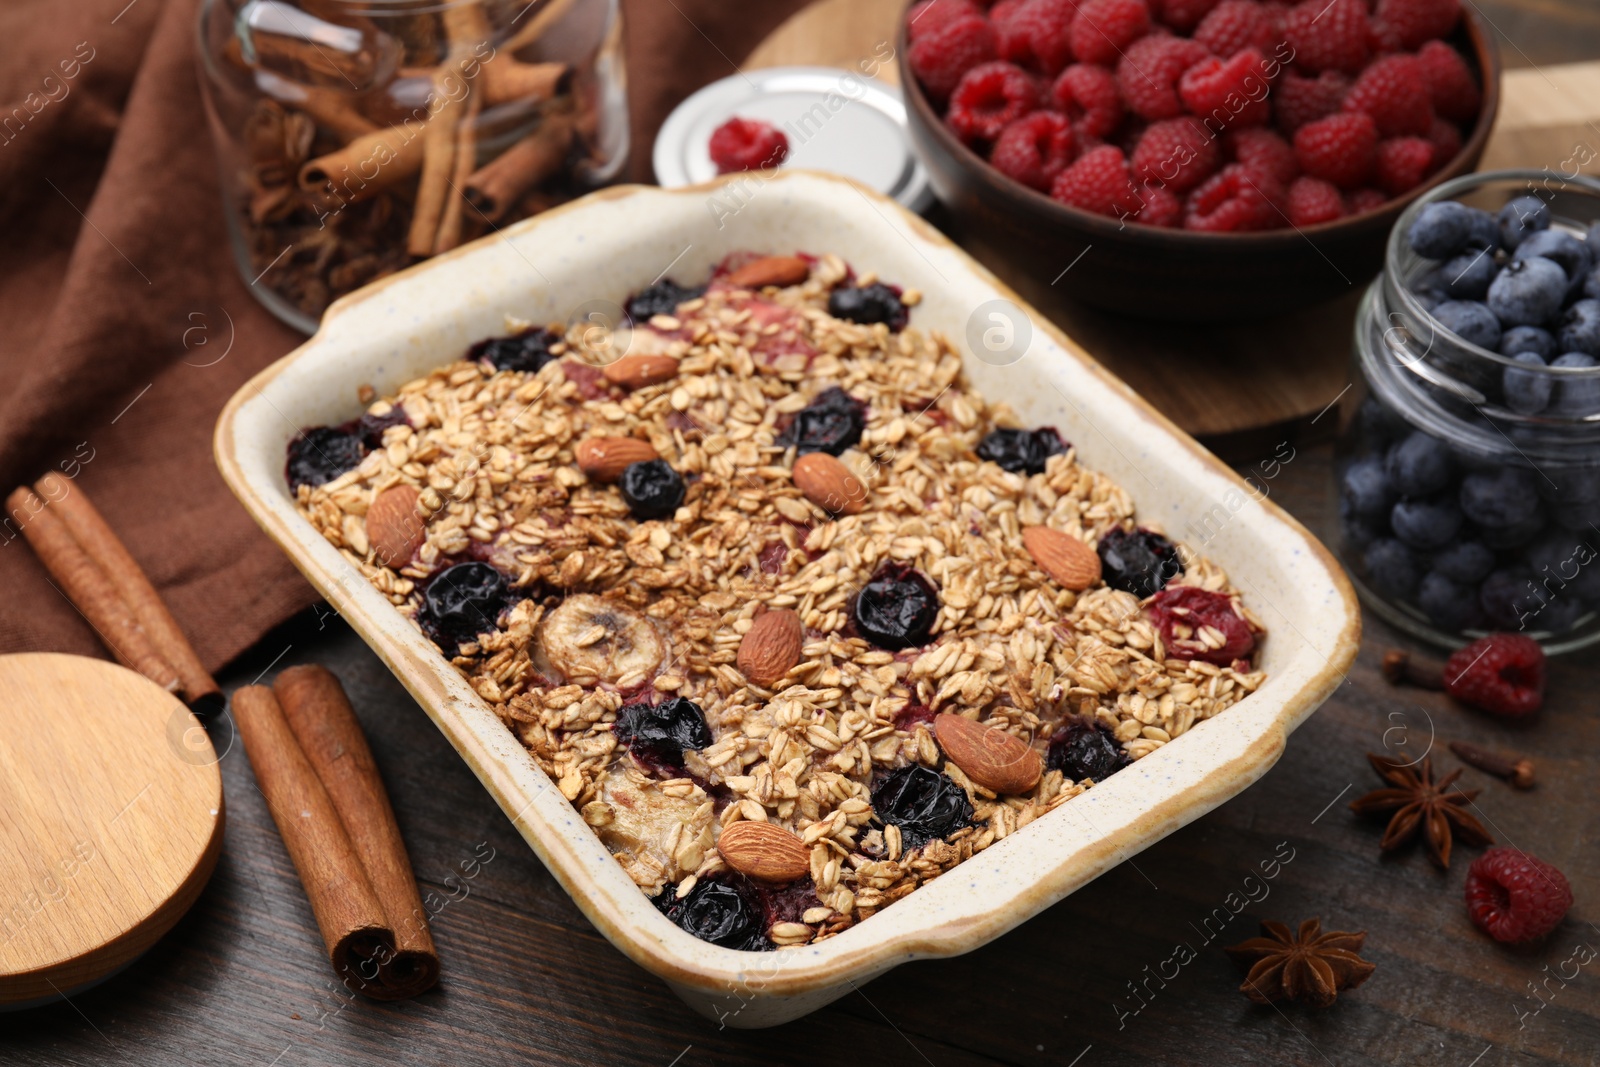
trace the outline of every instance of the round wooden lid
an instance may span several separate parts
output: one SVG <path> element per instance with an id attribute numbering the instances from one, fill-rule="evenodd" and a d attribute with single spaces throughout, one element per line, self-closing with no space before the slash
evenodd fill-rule
<path id="1" fill-rule="evenodd" d="M 0 1007 L 21 1007 L 67 995 L 111 975 L 153 945 L 192 905 L 213 872 L 223 841 L 224 809 L 218 758 L 198 719 L 175 697 L 137 673 L 105 661 L 63 654 L 31 653 L 0 656 Z"/>

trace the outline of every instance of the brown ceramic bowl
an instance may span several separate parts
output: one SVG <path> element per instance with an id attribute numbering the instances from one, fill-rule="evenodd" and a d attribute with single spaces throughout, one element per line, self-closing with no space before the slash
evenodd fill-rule
<path id="1" fill-rule="evenodd" d="M 950 212 L 950 228 L 961 243 L 1004 278 L 1027 289 L 1025 278 L 1054 285 L 1066 295 L 1112 310 L 1145 317 L 1197 321 L 1275 315 L 1355 291 L 1381 269 L 1387 235 L 1406 204 L 1426 190 L 1476 168 L 1498 111 L 1500 63 L 1496 44 L 1470 5 L 1464 5 L 1464 18 L 1450 41 L 1475 65 L 1484 92 L 1481 113 L 1457 155 L 1419 187 L 1369 213 L 1308 227 L 1238 234 L 1213 234 L 1129 224 L 1064 205 L 1000 173 L 954 135 L 927 98 L 909 67 L 904 19 L 899 32 L 898 60 L 912 143 L 928 172 L 935 194 Z"/>

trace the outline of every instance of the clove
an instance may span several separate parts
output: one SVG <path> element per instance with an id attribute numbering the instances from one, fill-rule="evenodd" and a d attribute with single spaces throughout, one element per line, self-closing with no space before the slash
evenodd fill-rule
<path id="1" fill-rule="evenodd" d="M 1519 789 L 1528 789 L 1534 785 L 1534 766 L 1530 758 L 1516 754 L 1491 751 L 1463 741 L 1450 741 L 1448 748 L 1465 763 L 1487 773 L 1506 780 Z"/>
<path id="2" fill-rule="evenodd" d="M 1392 649 L 1385 652 L 1381 665 L 1381 672 L 1386 680 L 1393 685 L 1409 684 L 1424 688 L 1443 691 L 1446 687 L 1443 675 L 1444 664 L 1427 657 L 1419 656 L 1402 649 Z"/>

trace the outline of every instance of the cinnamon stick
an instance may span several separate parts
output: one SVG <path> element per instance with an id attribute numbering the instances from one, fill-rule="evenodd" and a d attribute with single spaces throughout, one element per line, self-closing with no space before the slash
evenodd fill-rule
<path id="1" fill-rule="evenodd" d="M 7 497 L 6 508 L 64 595 L 76 606 L 119 662 L 173 693 L 180 689 L 180 679 L 172 666 L 158 652 L 154 642 L 119 595 L 110 577 L 84 550 L 57 512 L 43 502 L 29 486 L 18 487 Z"/>
<path id="2" fill-rule="evenodd" d="M 572 141 L 573 125 L 570 116 L 554 115 L 546 118 L 535 131 L 514 144 L 503 153 L 467 178 L 464 189 L 467 200 L 490 221 L 497 221 L 529 189 L 552 176 L 560 170 Z"/>
<path id="3" fill-rule="evenodd" d="M 460 244 L 465 183 L 476 167 L 476 130 L 477 120 L 483 101 L 483 93 L 469 86 L 464 112 L 458 121 L 451 179 L 449 183 L 449 193 L 444 204 L 432 252 L 438 254 L 452 249 Z"/>
<path id="4" fill-rule="evenodd" d="M 356 138 L 337 151 L 308 161 L 301 167 L 298 177 L 299 187 L 308 192 L 330 192 L 349 202 L 365 200 L 406 180 L 422 169 L 425 156 L 426 131 L 431 124 L 405 123 Z"/>
<path id="5" fill-rule="evenodd" d="M 535 41 L 570 11 L 576 0 L 546 0 L 545 4 L 504 42 L 503 51 L 513 52 Z"/>
<path id="6" fill-rule="evenodd" d="M 458 165 L 458 128 L 474 94 L 471 82 L 462 73 L 476 46 L 487 39 L 490 29 L 486 14 L 473 4 L 448 7 L 441 13 L 449 43 L 445 62 L 436 70 L 424 145 L 424 156 L 407 244 L 407 253 L 420 258 L 434 254 L 451 195 L 450 185 Z"/>
<path id="7" fill-rule="evenodd" d="M 571 69 L 567 64 L 556 62 L 525 63 L 501 55 L 483 63 L 482 72 L 484 98 L 489 105 L 518 102 L 536 103 L 550 99 L 559 92 Z"/>
<path id="8" fill-rule="evenodd" d="M 204 715 L 221 712 L 226 702 L 214 678 L 209 674 L 155 587 L 84 491 L 53 472 L 39 479 L 35 487 L 89 558 L 98 565 L 153 646 L 159 657 L 175 671 L 180 683 L 180 691 L 187 704 Z"/>
<path id="9" fill-rule="evenodd" d="M 239 688 L 233 695 L 234 720 L 259 786 L 308 897 L 332 966 L 350 987 L 379 999 L 390 999 L 379 979 L 381 961 L 394 953 L 394 934 L 327 791 L 298 743 L 271 688 L 256 685 Z"/>
<path id="10" fill-rule="evenodd" d="M 395 954 L 378 965 L 378 984 L 396 996 L 414 996 L 435 985 L 439 974 L 439 962 L 413 871 L 389 800 L 365 736 L 337 676 L 321 666 L 310 665 L 287 668 L 276 677 L 272 687 L 300 747 L 323 784 L 383 910 L 394 938 Z"/>

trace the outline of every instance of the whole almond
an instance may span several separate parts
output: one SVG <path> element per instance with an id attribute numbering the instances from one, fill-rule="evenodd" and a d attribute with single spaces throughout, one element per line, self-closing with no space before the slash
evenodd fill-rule
<path id="1" fill-rule="evenodd" d="M 424 522 L 417 509 L 419 490 L 407 484 L 396 484 L 380 492 L 369 506 L 365 521 L 368 542 L 380 564 L 396 569 L 408 561 L 424 541 Z"/>
<path id="2" fill-rule="evenodd" d="M 1031 789 L 1038 781 L 1044 769 L 1039 753 L 1014 735 L 958 715 L 942 713 L 934 718 L 934 735 L 947 758 L 956 764 L 974 783 L 999 795 L 1021 793 Z"/>
<path id="3" fill-rule="evenodd" d="M 770 822 L 738 821 L 723 829 L 717 841 L 717 848 L 727 866 L 738 872 L 762 881 L 780 883 L 794 881 L 810 871 L 810 850 L 793 832 Z"/>
<path id="4" fill-rule="evenodd" d="M 601 368 L 602 374 L 612 383 L 631 389 L 667 381 L 678 375 L 679 361 L 671 356 L 655 354 L 629 354 Z"/>
<path id="5" fill-rule="evenodd" d="M 810 267 L 806 260 L 793 256 L 767 256 L 749 262 L 731 272 L 725 279 L 729 285 L 757 289 L 767 286 L 787 286 L 802 283 L 809 277 Z"/>
<path id="6" fill-rule="evenodd" d="M 600 437 L 586 439 L 575 447 L 576 464 L 591 480 L 602 482 L 616 482 L 629 464 L 660 458 L 650 442 L 630 437 Z"/>
<path id="7" fill-rule="evenodd" d="M 866 505 L 867 491 L 862 482 L 839 459 L 825 452 L 813 452 L 800 457 L 795 461 L 792 471 L 792 480 L 810 501 L 831 513 L 852 515 L 860 513 Z"/>
<path id="8" fill-rule="evenodd" d="M 1102 570 L 1100 557 L 1087 544 L 1064 532 L 1043 526 L 1023 527 L 1022 536 L 1024 546 L 1040 567 L 1061 586 L 1069 590 L 1080 591 L 1088 589 L 1100 582 Z"/>
<path id="9" fill-rule="evenodd" d="M 765 688 L 770 688 L 800 661 L 804 636 L 803 626 L 799 616 L 790 609 L 771 609 L 758 616 L 740 642 L 736 660 L 737 668 L 750 680 Z"/>

